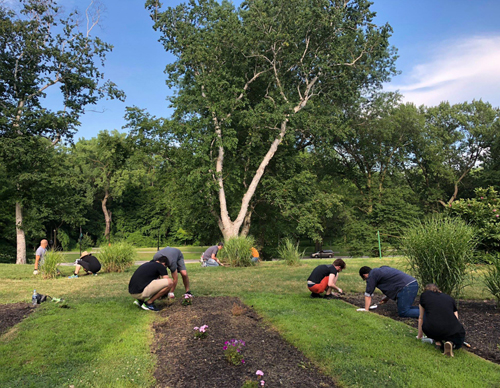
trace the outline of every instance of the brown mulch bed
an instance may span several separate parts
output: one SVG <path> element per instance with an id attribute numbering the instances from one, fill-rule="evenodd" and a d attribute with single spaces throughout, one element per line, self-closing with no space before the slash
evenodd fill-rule
<path id="1" fill-rule="evenodd" d="M 0 305 L 0 334 L 4 333 L 13 326 L 20 322 L 28 315 L 34 310 L 28 303 L 17 303 L 13 304 L 4 304 Z"/>
<path id="2" fill-rule="evenodd" d="M 154 324 L 154 336 L 157 342 L 152 346 L 158 358 L 158 365 L 155 375 L 159 387 L 193 388 L 198 387 L 241 387 L 246 380 L 256 380 L 255 372 L 261 369 L 264 373 L 265 386 L 281 387 L 335 387 L 334 381 L 319 372 L 302 353 L 285 341 L 278 333 L 262 322 L 254 310 L 242 304 L 237 297 L 195 297 L 191 306 L 182 306 L 179 301 L 164 307 L 160 314 L 162 318 Z M 246 344 L 242 352 L 246 364 L 235 366 L 225 360 L 223 347 L 225 342 L 232 339 L 244 340 Z M 195 339 L 193 327 L 208 325 L 208 336 L 204 339 Z"/>
<path id="3" fill-rule="evenodd" d="M 494 301 L 460 300 L 457 303 L 459 318 L 466 331 L 466 340 L 471 346 L 468 350 L 484 358 L 496 363 L 500 364 L 500 309 L 496 307 Z M 416 328 L 418 323 L 416 319 L 408 318 L 402 318 L 398 316 L 397 307 L 395 301 L 389 301 L 387 304 L 379 305 L 377 309 L 371 311 L 405 323 Z M 342 299 L 358 307 L 364 307 L 364 297 L 361 293 L 357 295 L 347 295 L 342 297 Z M 380 296 L 373 296 L 372 305 L 377 303 L 383 298 Z M 417 296 L 414 305 L 418 305 L 419 298 Z"/>

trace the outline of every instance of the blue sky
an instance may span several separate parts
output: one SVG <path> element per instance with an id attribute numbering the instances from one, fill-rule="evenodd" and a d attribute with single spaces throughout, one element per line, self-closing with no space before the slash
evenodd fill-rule
<path id="1" fill-rule="evenodd" d="M 376 24 L 389 23 L 395 30 L 390 42 L 400 51 L 397 67 L 402 73 L 385 86 L 385 90 L 399 90 L 405 97 L 405 101 L 428 105 L 435 105 L 444 100 L 456 103 L 480 98 L 500 107 L 500 24 L 498 20 L 500 13 L 500 0 L 374 0 L 372 9 L 377 12 Z M 136 106 L 147 109 L 153 115 L 167 117 L 171 114 L 166 97 L 171 93 L 165 85 L 166 76 L 163 72 L 166 64 L 174 59 L 158 42 L 159 34 L 152 29 L 152 22 L 142 0 L 101 0 L 105 10 L 100 29 L 94 33 L 115 47 L 109 55 L 104 69 L 106 77 L 114 81 L 127 95 L 126 103 L 104 100 L 89 109 L 81 119 L 82 124 L 75 138 L 96 136 L 100 130 L 120 129 L 126 123 L 123 118 L 126 106 Z M 60 4 L 70 11 L 75 7 L 85 8 L 91 0 L 59 0 Z M 164 6 L 180 4 L 181 0 L 163 0 Z M 16 0 L 3 0 L 8 4 L 14 4 Z"/>

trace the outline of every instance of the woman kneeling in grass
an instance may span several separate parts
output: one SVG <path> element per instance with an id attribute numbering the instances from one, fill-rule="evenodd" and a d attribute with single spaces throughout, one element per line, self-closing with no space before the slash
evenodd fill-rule
<path id="1" fill-rule="evenodd" d="M 417 338 L 421 339 L 424 333 L 435 341 L 436 345 L 441 347 L 445 355 L 453 357 L 453 349 L 458 349 L 463 345 L 465 338 L 465 329 L 458 319 L 458 311 L 454 299 L 448 295 L 441 292 L 435 284 L 428 284 L 421 295 L 419 308 L 420 312 L 418 320 L 418 334 Z"/>

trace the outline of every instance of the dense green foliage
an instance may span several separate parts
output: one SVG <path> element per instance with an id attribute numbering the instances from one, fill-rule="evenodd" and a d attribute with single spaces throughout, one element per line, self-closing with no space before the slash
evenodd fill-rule
<path id="1" fill-rule="evenodd" d="M 287 265 L 291 266 L 295 266 L 299 265 L 301 257 L 305 254 L 299 250 L 299 244 L 294 242 L 289 238 L 285 238 L 281 243 L 278 249 L 278 258 L 284 261 Z"/>
<path id="2" fill-rule="evenodd" d="M 462 220 L 433 216 L 407 229 L 403 239 L 403 250 L 412 274 L 417 278 L 421 286 L 432 283 L 437 284 L 442 291 L 448 294 L 459 296 L 471 275 L 472 268 L 470 264 L 473 258 L 476 242 L 474 230 Z"/>
<path id="3" fill-rule="evenodd" d="M 240 236 L 242 237 L 235 237 L 231 238 L 224 243 L 224 247 L 218 254 L 218 258 L 225 262 L 228 262 L 231 266 L 242 267 L 247 267 L 253 265 L 251 252 L 251 248 L 255 245 L 255 241 L 253 237 L 250 236 L 246 237 Z"/>
<path id="4" fill-rule="evenodd" d="M 103 245 L 100 248 L 99 254 L 97 255 L 102 267 L 102 272 L 122 272 L 131 267 L 137 259 L 137 253 L 135 248 L 131 244 L 124 241 Z"/>
<path id="5" fill-rule="evenodd" d="M 40 266 L 40 270 L 42 275 L 44 279 L 48 279 L 56 277 L 58 274 L 58 267 L 57 269 L 58 264 L 65 261 L 62 252 L 52 250 L 48 250 L 44 257 L 44 263 Z"/>
<path id="6" fill-rule="evenodd" d="M 484 282 L 491 295 L 495 298 L 497 302 L 497 306 L 500 307 L 500 257 L 497 257 L 489 268 L 484 278 Z"/>

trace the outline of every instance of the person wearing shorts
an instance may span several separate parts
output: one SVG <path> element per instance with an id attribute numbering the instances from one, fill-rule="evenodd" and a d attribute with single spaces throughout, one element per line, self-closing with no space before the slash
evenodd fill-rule
<path id="1" fill-rule="evenodd" d="M 308 288 L 311 292 L 311 298 L 319 298 L 323 292 L 326 292 L 324 297 L 327 299 L 331 299 L 338 298 L 338 295 L 331 293 L 335 288 L 340 294 L 343 293 L 342 289 L 337 286 L 336 283 L 338 279 L 338 273 L 342 271 L 346 267 L 345 262 L 341 259 L 336 259 L 332 265 L 320 265 L 315 268 L 310 275 L 307 281 Z"/>
<path id="2" fill-rule="evenodd" d="M 154 311 L 158 311 L 154 304 L 155 300 L 167 294 L 172 289 L 173 281 L 169 278 L 166 266 L 169 260 L 165 257 L 161 257 L 160 259 L 147 262 L 140 266 L 134 273 L 129 283 L 129 292 L 133 298 L 135 298 L 134 304 L 145 310 Z"/>
<path id="3" fill-rule="evenodd" d="M 75 270 L 73 275 L 68 278 L 78 278 L 80 269 L 82 268 L 86 271 L 85 275 L 97 275 L 101 268 L 101 265 L 97 258 L 90 254 L 86 251 L 84 251 L 79 259 L 76 260 L 75 265 Z"/>
<path id="4" fill-rule="evenodd" d="M 152 261 L 156 261 L 163 257 L 167 258 L 168 262 L 166 266 L 170 269 L 173 282 L 173 285 L 169 293 L 169 297 L 172 298 L 174 297 L 174 292 L 178 282 L 178 273 L 181 274 L 186 294 L 191 294 L 189 280 L 185 263 L 184 258 L 182 253 L 179 249 L 170 247 L 166 247 L 155 254 Z"/>

